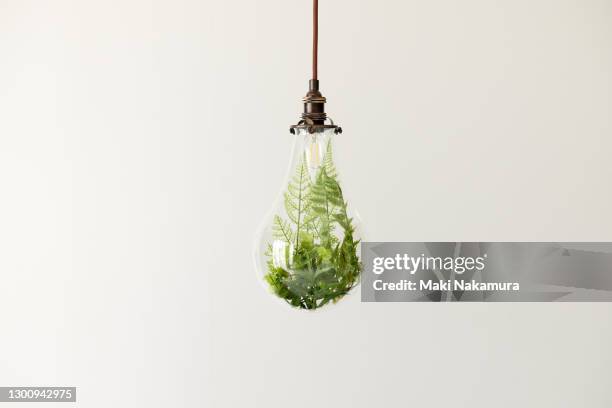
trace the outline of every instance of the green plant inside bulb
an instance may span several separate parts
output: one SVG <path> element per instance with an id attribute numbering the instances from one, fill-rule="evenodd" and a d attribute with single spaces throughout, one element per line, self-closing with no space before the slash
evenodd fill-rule
<path id="1" fill-rule="evenodd" d="M 331 136 L 329 132 L 310 134 L 302 132 L 297 135 L 304 138 L 297 163 L 283 196 L 283 205 L 272 217 L 271 235 L 264 251 L 266 262 L 265 280 L 274 293 L 294 307 L 305 309 L 317 309 L 331 302 L 336 302 L 349 292 L 359 281 L 362 267 L 359 256 L 359 241 L 356 237 L 354 219 L 349 215 L 348 206 L 338 180 L 338 175 L 333 161 Z"/>

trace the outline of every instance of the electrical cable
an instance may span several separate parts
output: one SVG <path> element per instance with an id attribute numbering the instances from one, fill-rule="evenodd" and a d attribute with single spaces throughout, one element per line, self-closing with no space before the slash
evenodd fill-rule
<path id="1" fill-rule="evenodd" d="M 318 0 L 313 0 L 313 47 L 312 70 L 312 79 L 317 81 L 318 77 Z"/>

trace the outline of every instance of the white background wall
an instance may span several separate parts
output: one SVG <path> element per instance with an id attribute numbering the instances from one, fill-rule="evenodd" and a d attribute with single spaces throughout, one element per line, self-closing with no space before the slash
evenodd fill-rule
<path id="1" fill-rule="evenodd" d="M 279 306 L 257 283 L 250 255 L 254 231 L 281 187 L 292 142 L 286 128 L 297 120 L 309 77 L 310 1 L 94 0 L 0 0 L 0 385 L 75 385 L 81 407 L 368 407 L 372 406 L 553 407 L 610 407 L 611 324 L 609 304 L 360 304 L 358 293 L 323 313 L 303 313 Z M 330 113 L 346 130 L 337 143 L 344 185 L 365 221 L 369 240 L 612 241 L 612 196 L 610 192 L 612 130 L 612 3 L 606 0 L 322 1 L 320 77 Z"/>

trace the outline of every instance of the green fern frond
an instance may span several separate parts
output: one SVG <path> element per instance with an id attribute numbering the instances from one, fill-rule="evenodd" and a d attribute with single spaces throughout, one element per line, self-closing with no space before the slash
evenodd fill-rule
<path id="1" fill-rule="evenodd" d="M 329 247 L 332 242 L 333 225 L 334 217 L 339 207 L 343 202 L 342 193 L 335 179 L 329 176 L 324 165 L 320 170 L 315 183 L 311 185 L 309 197 L 310 204 L 309 213 L 307 217 L 307 222 L 311 222 L 317 218 L 319 225 L 318 234 L 323 246 Z"/>
<path id="2" fill-rule="evenodd" d="M 291 227 L 288 222 L 283 220 L 280 216 L 276 215 L 274 217 L 272 229 L 273 237 L 276 239 L 282 240 L 288 244 L 292 244 L 294 239 L 295 235 Z"/>
<path id="3" fill-rule="evenodd" d="M 337 172 L 333 160 L 332 147 L 331 142 L 331 138 L 327 143 L 325 155 L 323 162 L 323 167 L 329 177 L 333 179 L 337 179 Z"/>
<path id="4" fill-rule="evenodd" d="M 353 225 L 353 219 L 348 216 L 348 212 L 347 207 L 348 206 L 347 202 L 343 201 L 339 207 L 339 211 L 334 215 L 334 220 L 341 226 L 344 231 L 345 235 L 351 235 L 355 232 Z"/>
<path id="5" fill-rule="evenodd" d="M 296 227 L 294 246 L 297 248 L 299 244 L 300 234 L 304 228 L 304 217 L 308 211 L 309 203 L 307 200 L 310 186 L 310 181 L 308 171 L 305 164 L 305 158 L 302 157 L 290 182 L 284 195 L 284 199 L 285 209 L 288 217 Z"/>

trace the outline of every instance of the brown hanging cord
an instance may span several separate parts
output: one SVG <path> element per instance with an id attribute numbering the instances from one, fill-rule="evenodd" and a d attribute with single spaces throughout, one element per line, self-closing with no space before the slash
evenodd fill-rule
<path id="1" fill-rule="evenodd" d="M 318 71 L 318 0 L 313 0 L 313 32 L 312 55 L 312 77 L 309 83 L 309 91 L 303 99 L 304 109 L 301 120 L 297 124 L 290 127 L 290 132 L 295 135 L 296 129 L 306 129 L 311 133 L 325 129 L 334 129 L 334 133 L 342 133 L 342 129 L 330 120 L 331 124 L 326 124 L 327 116 L 325 112 L 325 107 L 326 99 L 319 90 Z"/>
<path id="2" fill-rule="evenodd" d="M 312 79 L 317 80 L 318 78 L 318 0 L 313 0 L 313 42 Z"/>

